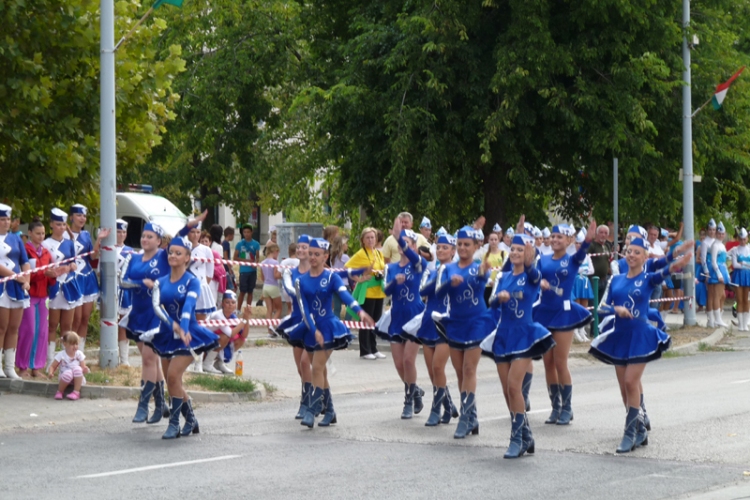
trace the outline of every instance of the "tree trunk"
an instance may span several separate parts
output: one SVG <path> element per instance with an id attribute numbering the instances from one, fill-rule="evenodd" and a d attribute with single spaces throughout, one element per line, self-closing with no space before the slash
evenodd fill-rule
<path id="1" fill-rule="evenodd" d="M 508 198 L 506 191 L 507 187 L 507 182 L 500 173 L 503 169 L 497 167 L 493 169 L 484 167 L 483 180 L 484 214 L 486 221 L 483 231 L 488 235 L 495 223 L 499 223 L 501 227 L 505 230 L 510 226 L 515 227 L 516 221 L 511 220 L 512 214 L 509 213 Z"/>

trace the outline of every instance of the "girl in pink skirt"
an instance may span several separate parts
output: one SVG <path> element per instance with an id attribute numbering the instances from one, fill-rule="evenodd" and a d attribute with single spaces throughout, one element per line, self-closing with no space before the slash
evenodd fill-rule
<path id="1" fill-rule="evenodd" d="M 19 335 L 16 356 L 16 365 L 19 369 L 21 377 L 28 377 L 30 368 L 32 377 L 37 377 L 43 374 L 46 362 L 48 333 L 49 329 L 47 302 L 48 296 L 48 287 L 55 285 L 57 273 L 54 267 L 42 272 L 38 272 L 30 274 L 30 306 L 24 310 L 19 330 Z M 28 239 L 25 246 L 32 269 L 50 264 L 52 260 L 51 254 L 42 244 L 45 238 L 45 228 L 42 222 L 35 220 L 29 224 Z"/>

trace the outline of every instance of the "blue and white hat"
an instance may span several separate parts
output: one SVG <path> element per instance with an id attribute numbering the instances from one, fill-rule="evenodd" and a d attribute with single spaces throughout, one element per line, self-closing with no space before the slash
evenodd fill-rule
<path id="1" fill-rule="evenodd" d="M 317 248 L 321 249 L 325 251 L 328 251 L 330 245 L 328 241 L 322 238 L 314 238 L 310 241 L 309 246 L 311 248 Z"/>
<path id="2" fill-rule="evenodd" d="M 495 223 L 492 229 L 492 232 L 497 233 L 501 233 L 502 231 L 502 230 L 501 226 L 497 223 Z"/>
<path id="3" fill-rule="evenodd" d="M 746 229 L 744 228 L 740 228 L 739 233 L 739 237 L 743 239 L 748 237 L 748 233 Z"/>
<path id="4" fill-rule="evenodd" d="M 724 233 L 726 232 L 725 227 L 722 221 L 721 220 L 718 224 L 717 228 L 717 232 Z"/>
<path id="5" fill-rule="evenodd" d="M 547 238 L 550 237 L 551 233 L 548 227 L 545 227 L 542 231 L 542 236 L 543 238 Z"/>
<path id="6" fill-rule="evenodd" d="M 539 238 L 543 237 L 543 233 L 542 232 L 539 228 L 535 226 L 533 229 L 533 234 L 534 238 Z"/>
<path id="7" fill-rule="evenodd" d="M 409 239 L 414 242 L 416 242 L 418 238 L 416 233 L 414 231 L 407 229 L 402 229 L 400 235 L 400 237 L 405 239 Z"/>
<path id="8" fill-rule="evenodd" d="M 566 236 L 574 236 L 575 232 L 574 228 L 566 224 L 557 224 L 559 225 L 554 225 L 552 229 L 551 234 L 562 234 Z"/>
<path id="9" fill-rule="evenodd" d="M 121 230 L 126 231 L 128 227 L 128 222 L 122 219 L 117 219 L 116 222 L 116 226 L 117 230 Z"/>
<path id="10" fill-rule="evenodd" d="M 5 217 L 10 218 L 12 210 L 13 209 L 9 206 L 4 204 L 0 204 L 0 217 Z"/>
<path id="11" fill-rule="evenodd" d="M 712 218 L 711 218 L 708 224 L 708 228 L 711 229 L 715 229 L 717 226 L 715 220 Z"/>
<path id="12" fill-rule="evenodd" d="M 483 232 L 481 229 L 477 229 L 478 238 L 480 241 L 484 241 L 485 237 Z"/>
<path id="13" fill-rule="evenodd" d="M 524 245 L 528 243 L 532 243 L 534 241 L 532 237 L 526 234 L 515 234 L 512 239 L 512 244 L 517 245 Z"/>
<path id="14" fill-rule="evenodd" d="M 446 234 L 443 234 L 439 236 L 438 235 L 437 244 L 445 244 L 450 245 L 455 247 L 456 245 L 456 238 L 450 235 Z"/>
<path id="15" fill-rule="evenodd" d="M 447 230 L 443 227 L 441 226 L 438 230 L 436 234 L 439 236 L 448 235 L 448 234 Z"/>
<path id="16" fill-rule="evenodd" d="M 505 235 L 510 236 L 512 237 L 515 233 L 514 229 L 510 227 L 506 229 Z"/>
<path id="17" fill-rule="evenodd" d="M 74 204 L 70 209 L 69 213 L 72 214 L 80 214 L 87 215 L 88 211 L 87 207 L 81 204 Z"/>
<path id="18" fill-rule="evenodd" d="M 634 237 L 636 238 L 631 239 L 630 244 L 632 246 L 637 246 L 642 248 L 648 250 L 650 247 L 647 241 L 643 238 L 639 237 Z"/>
<path id="19" fill-rule="evenodd" d="M 302 234 L 298 236 L 297 244 L 305 244 L 309 245 L 312 239 L 313 238 L 306 234 Z"/>
<path id="20" fill-rule="evenodd" d="M 429 218 L 423 216 L 423 218 L 420 224 L 420 228 L 432 228 L 431 222 Z"/>
<path id="21" fill-rule="evenodd" d="M 63 223 L 67 222 L 68 214 L 60 209 L 58 208 L 53 208 L 51 211 L 51 221 L 56 222 L 63 222 Z"/>
<path id="22" fill-rule="evenodd" d="M 586 233 L 582 227 L 581 230 L 577 233 L 576 238 L 576 243 L 583 243 L 586 237 Z"/>
<path id="23" fill-rule="evenodd" d="M 187 238 L 187 237 L 178 236 L 174 238 L 173 238 L 170 243 L 169 245 L 170 247 L 174 246 L 178 246 L 183 247 L 191 251 L 192 251 L 192 244 Z"/>
<path id="24" fill-rule="evenodd" d="M 457 239 L 468 239 L 477 240 L 482 239 L 479 232 L 473 228 L 469 226 L 463 226 L 458 232 L 456 236 Z"/>
<path id="25" fill-rule="evenodd" d="M 164 237 L 165 233 L 164 229 L 158 224 L 153 222 L 149 222 L 144 225 L 143 231 L 149 231 L 154 233 L 161 238 Z"/>
<path id="26" fill-rule="evenodd" d="M 222 300 L 237 300 L 237 296 L 235 292 L 231 290 L 227 290 L 223 293 Z"/>
<path id="27" fill-rule="evenodd" d="M 648 233 L 644 227 L 636 225 L 631 225 L 628 230 L 627 234 L 635 233 L 633 234 L 639 234 L 643 239 L 647 239 L 648 235 Z"/>
<path id="28" fill-rule="evenodd" d="M 530 236 L 533 236 L 533 232 L 534 228 L 533 224 L 529 223 L 530 222 L 525 222 L 524 225 L 524 234 L 526 234 Z"/>

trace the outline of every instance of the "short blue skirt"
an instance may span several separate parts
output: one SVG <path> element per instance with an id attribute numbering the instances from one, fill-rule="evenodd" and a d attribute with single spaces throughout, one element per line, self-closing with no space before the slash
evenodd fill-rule
<path id="1" fill-rule="evenodd" d="M 733 283 L 741 287 L 750 287 L 750 270 L 746 269 L 738 269 L 733 271 L 732 276 L 732 283 Z"/>
<path id="2" fill-rule="evenodd" d="M 86 274 L 76 274 L 75 278 L 81 293 L 84 298 L 95 296 L 99 293 L 100 289 L 99 284 L 95 272 L 92 271 Z"/>
<path id="3" fill-rule="evenodd" d="M 730 281 L 727 268 L 725 264 L 719 264 L 718 267 L 722 277 L 723 277 L 724 283 L 722 284 L 729 285 Z M 717 274 L 713 267 L 714 266 L 709 266 L 709 273 L 708 284 L 720 284 Z"/>
<path id="4" fill-rule="evenodd" d="M 641 319 L 631 319 L 615 317 L 613 327 L 602 333 L 592 341 L 589 353 L 604 363 L 623 366 L 630 364 L 646 363 L 660 358 L 664 352 L 671 347 L 671 339 L 669 335 Z"/>
<path id="5" fill-rule="evenodd" d="M 179 338 L 175 338 L 172 329 L 162 323 L 159 331 L 150 341 L 146 341 L 145 344 L 152 348 L 160 357 L 170 359 L 176 356 L 193 356 L 189 349 Z M 219 345 L 218 339 L 218 335 L 207 329 L 201 326 L 195 320 L 191 320 L 189 328 L 189 332 L 191 336 L 190 346 L 196 354 L 201 354 L 207 351 L 216 349 Z"/>
<path id="6" fill-rule="evenodd" d="M 304 342 L 305 336 L 308 331 L 307 325 L 301 317 L 297 315 L 290 315 L 281 320 L 282 321 L 274 330 L 277 334 L 286 340 L 292 347 L 301 348 L 305 347 Z"/>
<path id="7" fill-rule="evenodd" d="M 535 306 L 533 310 L 533 320 L 552 332 L 561 331 L 570 331 L 584 326 L 592 320 L 592 315 L 587 309 L 571 300 L 570 303 L 570 309 L 566 311 L 563 307 L 551 307 L 542 302 Z"/>
<path id="8" fill-rule="evenodd" d="M 151 335 L 156 334 L 160 331 L 161 323 L 159 319 L 155 314 L 152 307 L 149 307 L 144 310 L 131 308 L 119 322 L 119 326 L 124 328 L 127 339 L 137 342 L 142 342 L 141 335 Z"/>
<path id="9" fill-rule="evenodd" d="M 349 330 L 338 318 L 332 317 L 326 319 L 318 318 L 316 324 L 317 329 L 322 333 L 324 340 L 323 347 L 315 341 L 315 331 L 306 328 L 304 338 L 304 348 L 309 352 L 324 350 L 338 350 L 347 348 L 350 343 L 355 339 Z"/>
<path id="10" fill-rule="evenodd" d="M 448 343 L 451 348 L 459 350 L 466 350 L 478 347 L 492 332 L 496 327 L 496 323 L 490 311 L 487 310 L 475 316 L 458 318 L 451 317 L 449 313 L 443 314 L 434 312 L 432 315 L 438 334 Z"/>
<path id="11" fill-rule="evenodd" d="M 706 285 L 704 281 L 699 281 L 695 286 L 696 301 L 699 307 L 705 307 L 707 302 L 707 290 Z"/>
<path id="12" fill-rule="evenodd" d="M 571 294 L 571 300 L 575 301 L 579 299 L 593 300 L 594 298 L 593 289 L 590 282 L 588 277 L 578 274 L 576 276 Z"/>
<path id="13" fill-rule="evenodd" d="M 514 322 L 511 326 L 503 328 L 502 321 L 496 331 L 482 344 L 483 354 L 493 358 L 496 363 L 509 363 L 516 359 L 539 358 L 556 345 L 551 333 L 537 322 L 526 323 Z"/>

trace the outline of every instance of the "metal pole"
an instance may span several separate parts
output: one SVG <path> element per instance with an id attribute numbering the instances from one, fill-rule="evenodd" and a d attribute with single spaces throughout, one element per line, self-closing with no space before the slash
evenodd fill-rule
<path id="1" fill-rule="evenodd" d="M 101 368 L 115 368 L 118 361 L 116 288 L 116 253 L 114 249 L 116 242 L 116 151 L 115 118 L 115 65 L 114 42 L 114 0 L 101 0 L 100 6 L 101 10 L 100 29 L 101 33 L 100 48 L 100 169 L 101 227 L 112 229 L 110 235 L 103 241 L 100 256 L 101 296 L 101 319 L 99 363 Z"/>
<path id="2" fill-rule="evenodd" d="M 597 276 L 592 276 L 592 286 L 594 298 L 593 309 L 593 325 L 591 331 L 593 339 L 599 336 L 599 318 L 598 309 L 600 300 L 599 293 L 599 282 L 600 278 Z"/>
<path id="3" fill-rule="evenodd" d="M 684 67 L 683 72 L 683 116 L 683 210 L 684 236 L 686 240 L 694 240 L 693 186 L 692 130 L 691 77 L 691 72 L 690 68 L 691 60 L 690 48 L 688 44 L 688 30 L 690 22 L 690 0 L 683 0 L 683 39 L 682 50 Z M 684 305 L 684 326 L 696 325 L 694 279 L 695 260 L 694 256 L 683 271 L 683 282 L 685 286 L 685 297 L 689 302 Z"/>
<path id="4" fill-rule="evenodd" d="M 618 158 L 613 158 L 613 183 L 614 199 L 613 222 L 613 228 L 614 232 L 613 239 L 613 248 L 616 252 L 618 249 L 618 243 L 619 227 L 618 223 L 619 217 L 619 199 L 618 176 Z"/>

